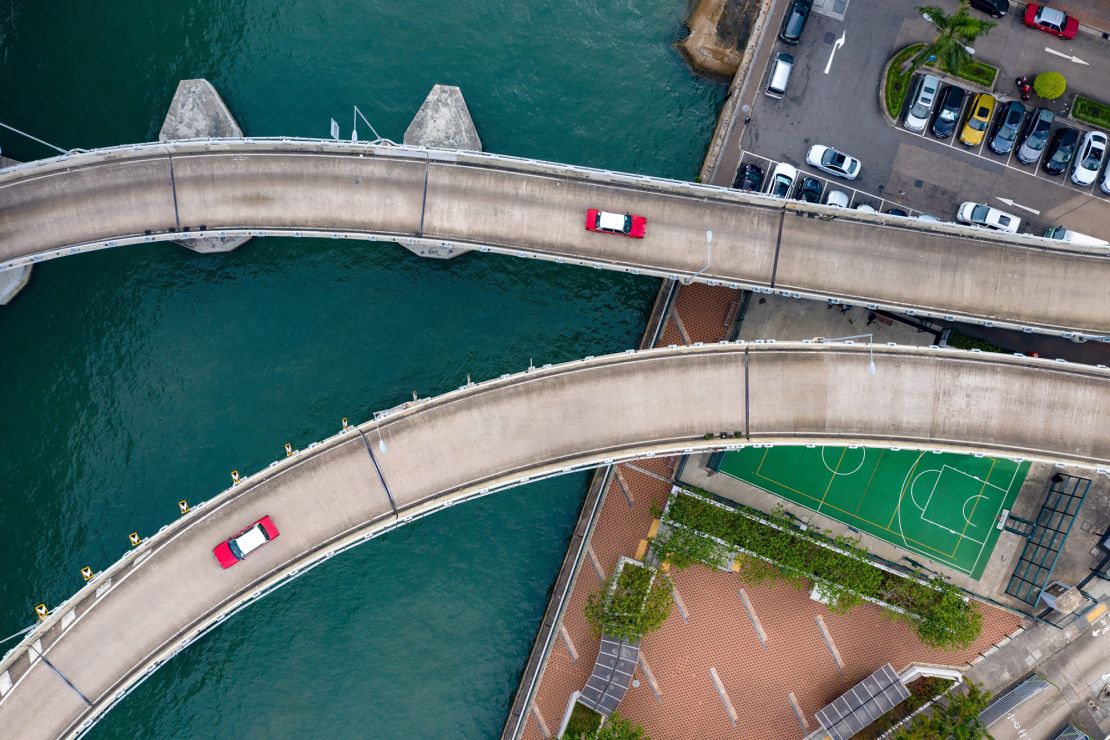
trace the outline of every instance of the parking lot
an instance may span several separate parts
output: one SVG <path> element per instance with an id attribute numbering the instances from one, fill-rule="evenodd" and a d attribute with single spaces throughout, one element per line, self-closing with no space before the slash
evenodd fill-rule
<path id="1" fill-rule="evenodd" d="M 1040 162 L 1025 166 L 1013 154 L 995 155 L 987 145 L 995 122 L 980 145 L 969 149 L 957 141 L 972 96 L 980 90 L 960 81 L 967 92 L 955 134 L 944 140 L 891 125 L 880 109 L 880 79 L 887 60 L 906 45 L 933 37 L 932 25 L 915 12 L 913 1 L 849 0 L 842 19 L 814 8 L 798 46 L 788 47 L 773 38 L 762 44 L 743 92 L 750 122 L 739 126 L 739 162 L 754 162 L 768 174 L 776 162 L 785 161 L 797 167 L 801 176 L 814 176 L 829 188 L 845 191 L 854 206 L 864 202 L 883 211 L 896 207 L 912 214 L 926 213 L 952 221 L 961 201 L 975 201 L 999 208 L 1024 220 L 1020 231 L 1040 234 L 1048 226 L 1064 225 L 1092 236 L 1110 239 L 1110 199 L 1097 186 L 1074 186 L 1067 173 L 1051 177 L 1040 168 Z M 1029 111 L 1042 104 L 1059 115 L 1051 133 L 1064 124 L 1085 133 L 1090 127 L 1061 115 L 1073 91 L 1106 99 L 1110 74 L 1110 41 L 1084 31 L 1072 42 L 1023 26 L 1019 4 L 1014 3 L 1009 15 L 999 20 L 999 25 L 975 43 L 976 57 L 1000 68 L 993 92 L 1000 107 L 1016 96 L 1015 76 L 1053 70 L 1068 78 L 1069 92 L 1058 101 L 1041 101 L 1035 96 L 1024 104 Z M 805 163 L 805 152 L 812 144 L 830 145 L 863 161 L 861 176 L 852 182 L 830 178 Z M 788 91 L 781 101 L 762 95 L 769 63 L 778 50 L 794 54 L 795 64 Z M 777 33 L 778 23 L 773 18 L 767 35 Z M 948 11 L 957 6 L 950 0 L 939 3 Z M 775 15 L 782 17 L 782 0 Z"/>

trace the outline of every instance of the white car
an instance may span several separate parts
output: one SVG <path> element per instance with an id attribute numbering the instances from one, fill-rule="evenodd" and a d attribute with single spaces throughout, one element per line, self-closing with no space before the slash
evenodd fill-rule
<path id="1" fill-rule="evenodd" d="M 861 203 L 855 207 L 855 211 L 856 210 L 867 213 L 876 213 L 877 211 L 874 207 L 869 204 L 865 203 Z"/>
<path id="2" fill-rule="evenodd" d="M 831 206 L 843 208 L 847 208 L 850 202 L 847 194 L 842 191 L 836 190 L 829 190 L 826 195 L 825 200 L 825 204 Z"/>
<path id="3" fill-rule="evenodd" d="M 826 173 L 849 180 L 857 179 L 862 166 L 859 160 L 835 149 L 824 145 L 812 145 L 808 151 L 806 157 L 807 163 Z"/>
<path id="4" fill-rule="evenodd" d="M 940 81 L 935 75 L 927 74 L 918 77 L 911 93 L 910 106 L 905 116 L 903 125 L 908 130 L 915 132 L 923 132 L 931 116 L 940 86 Z"/>
<path id="5" fill-rule="evenodd" d="M 798 178 L 798 173 L 795 167 L 784 162 L 777 164 L 768 181 L 766 189 L 766 193 L 774 197 L 784 198 L 788 198 Z"/>
<path id="6" fill-rule="evenodd" d="M 964 223 L 989 228 L 1010 233 L 1017 233 L 1021 223 L 1021 219 L 1015 216 L 986 205 L 968 201 L 960 205 L 957 214 L 957 221 Z"/>
<path id="7" fill-rule="evenodd" d="M 1107 143 L 1107 135 L 1099 131 L 1091 131 L 1086 134 L 1082 140 L 1076 157 L 1071 179 L 1075 184 L 1083 186 L 1093 184 L 1106 157 Z"/>

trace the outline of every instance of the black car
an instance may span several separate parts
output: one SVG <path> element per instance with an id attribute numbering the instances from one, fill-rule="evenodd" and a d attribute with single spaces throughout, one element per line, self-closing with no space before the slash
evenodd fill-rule
<path id="1" fill-rule="evenodd" d="M 887 210 L 887 214 L 904 217 L 909 216 L 908 212 L 900 208 L 891 208 Z"/>
<path id="2" fill-rule="evenodd" d="M 823 188 L 820 182 L 816 179 L 812 177 L 803 177 L 795 197 L 797 199 L 807 203 L 819 203 L 820 201 Z"/>
<path id="3" fill-rule="evenodd" d="M 965 97 L 965 90 L 956 86 L 948 86 L 942 94 L 941 103 L 934 119 L 931 130 L 934 136 L 940 139 L 945 139 L 953 134 L 960 116 Z"/>
<path id="4" fill-rule="evenodd" d="M 748 163 L 742 166 L 738 172 L 734 182 L 733 187 L 743 191 L 753 191 L 760 192 L 762 185 L 764 176 L 764 172 L 758 165 Z"/>
<path id="5" fill-rule="evenodd" d="M 970 6 L 984 12 L 995 18 L 1000 18 L 1008 12 L 1009 8 L 1009 0 L 970 0 Z"/>
<path id="6" fill-rule="evenodd" d="M 1042 165 L 1044 171 L 1051 175 L 1059 175 L 1067 170 L 1075 154 L 1079 140 L 1079 133 L 1076 129 L 1069 127 L 1062 127 L 1055 132 L 1047 150 L 1047 156 Z"/>
<path id="7" fill-rule="evenodd" d="M 997 122 L 996 129 L 989 143 L 990 149 L 997 154 L 1007 154 L 1012 150 L 1019 134 L 1022 122 L 1027 111 L 1025 107 L 1018 101 L 1011 101 L 996 118 Z"/>
<path id="8" fill-rule="evenodd" d="M 780 41 L 789 45 L 798 45 L 801 35 L 812 8 L 812 0 L 793 0 L 786 12 L 779 35 Z"/>

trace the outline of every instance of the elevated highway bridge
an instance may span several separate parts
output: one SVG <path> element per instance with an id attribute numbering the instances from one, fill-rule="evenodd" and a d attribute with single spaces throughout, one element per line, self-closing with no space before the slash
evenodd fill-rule
<path id="1" fill-rule="evenodd" d="M 708 283 L 1082 339 L 1110 337 L 1110 259 L 1103 248 L 1076 248 L 1049 240 L 781 200 L 718 187 L 472 152 L 299 139 L 229 139 L 143 144 L 67 155 L 0 170 L 0 270 L 93 249 L 201 236 L 306 236 L 391 241 L 428 252 L 469 249 Z M 587 207 L 646 215 L 647 237 L 639 241 L 584 231 Z"/>
<path id="2" fill-rule="evenodd" d="M 104 571 L 47 617 L 0 663 L 0 738 L 34 739 L 78 736 L 160 665 L 230 615 L 339 552 L 444 507 L 528 481 L 624 459 L 762 444 L 828 443 L 944 450 L 1015 457 L 1103 469 L 1110 467 L 1110 369 L 951 349 L 874 346 L 875 376 L 867 373 L 872 349 L 866 345 L 799 343 L 722 344 L 630 352 L 530 370 L 403 405 L 300 451 L 247 478 L 167 526 Z M 264 515 L 272 516 L 282 535 L 228 571 L 221 569 L 211 553 L 213 546 Z"/>

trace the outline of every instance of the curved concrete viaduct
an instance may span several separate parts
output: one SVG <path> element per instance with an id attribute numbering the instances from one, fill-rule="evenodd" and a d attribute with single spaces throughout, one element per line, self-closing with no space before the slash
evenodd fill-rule
<path id="1" fill-rule="evenodd" d="M 929 348 L 875 347 L 876 377 L 868 376 L 869 347 L 861 345 L 794 343 L 723 344 L 631 352 L 531 370 L 407 404 L 271 465 L 178 519 L 102 573 L 43 622 L 0 665 L 0 736 L 27 739 L 77 735 L 163 662 L 232 613 L 337 552 L 444 507 L 529 480 L 622 459 L 752 444 L 842 443 L 954 450 L 1104 467 L 1110 464 L 1110 370 L 1028 358 Z M 266 513 L 273 517 L 282 535 L 230 571 L 220 570 L 210 548 Z"/>
<path id="2" fill-rule="evenodd" d="M 64 156 L 0 171 L 0 270 L 90 249 L 198 236 L 269 235 L 348 237 L 394 241 L 423 250 L 474 249 L 732 286 L 1066 336 L 1105 337 L 1110 334 L 1110 260 L 1104 250 L 1075 248 L 1037 237 L 998 235 L 975 229 L 772 199 L 723 188 L 477 153 L 311 140 L 236 139 L 137 145 Z M 641 241 L 588 233 L 582 227 L 588 206 L 647 215 L 647 237 Z"/>

